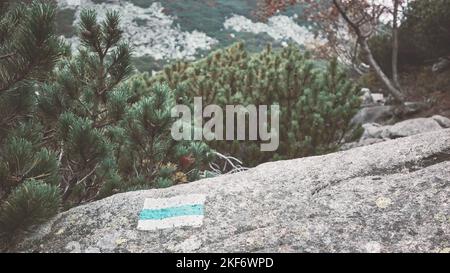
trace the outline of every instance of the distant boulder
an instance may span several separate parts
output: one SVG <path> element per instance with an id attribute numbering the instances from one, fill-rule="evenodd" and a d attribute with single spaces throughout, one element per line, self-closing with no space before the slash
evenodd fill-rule
<path id="1" fill-rule="evenodd" d="M 435 73 L 439 73 L 444 71 L 450 68 L 450 61 L 449 57 L 441 57 L 432 67 L 432 72 Z"/>
<path id="2" fill-rule="evenodd" d="M 436 115 L 431 118 L 433 119 L 437 122 L 438 122 L 441 127 L 446 128 L 450 128 L 450 119 L 447 118 L 439 115 Z"/>
<path id="3" fill-rule="evenodd" d="M 395 119 L 396 115 L 396 111 L 397 107 L 395 106 L 379 105 L 371 106 L 362 108 L 353 118 L 351 121 L 351 126 L 358 126 L 369 123 L 388 123 Z"/>
<path id="4" fill-rule="evenodd" d="M 400 122 L 393 125 L 383 125 L 376 123 L 368 123 L 361 125 L 364 131 L 361 137 L 357 142 L 345 143 L 341 148 L 341 150 L 347 150 L 359 147 L 366 146 L 393 139 L 411 136 L 450 128 L 450 119 L 440 116 L 434 116 L 430 118 L 423 118 L 411 119 Z"/>
<path id="5" fill-rule="evenodd" d="M 418 118 L 416 119 L 412 119 L 401 122 L 389 127 L 388 132 L 389 130 L 389 138 L 397 138 L 410 136 L 439 130 L 443 129 L 437 121 L 432 118 Z"/>

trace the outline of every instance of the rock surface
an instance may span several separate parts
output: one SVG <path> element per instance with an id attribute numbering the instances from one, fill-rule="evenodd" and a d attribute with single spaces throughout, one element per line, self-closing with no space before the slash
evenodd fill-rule
<path id="1" fill-rule="evenodd" d="M 209 51 L 218 41 L 202 32 L 198 31 L 183 31 L 175 22 L 175 17 L 165 14 L 163 5 L 158 2 L 154 2 L 146 8 L 135 5 L 130 1 L 112 1 L 72 0 L 57 0 L 59 9 L 67 9 L 75 11 L 75 19 L 72 25 L 77 26 L 80 20 L 80 14 L 82 10 L 87 8 L 94 9 L 97 13 L 99 19 L 102 20 L 106 17 L 106 12 L 112 10 L 119 12 L 121 19 L 121 27 L 124 31 L 123 36 L 133 47 L 133 52 L 135 57 L 150 56 L 156 60 L 183 59 L 194 59 L 198 52 L 204 50 Z M 68 38 L 74 52 L 81 43 L 77 37 Z"/>
<path id="2" fill-rule="evenodd" d="M 385 105 L 377 105 L 373 106 L 363 107 L 353 118 L 351 121 L 351 125 L 356 126 L 365 124 L 370 123 L 388 123 L 395 118 L 396 114 L 395 112 L 396 108 L 395 106 Z"/>
<path id="3" fill-rule="evenodd" d="M 99 18 L 104 18 L 107 10 L 117 10 L 121 16 L 121 26 L 124 31 L 124 37 L 133 45 L 135 57 L 151 57 L 156 61 L 164 63 L 180 59 L 193 60 L 199 57 L 215 48 L 220 48 L 241 40 L 246 41 L 249 47 L 256 42 L 265 46 L 268 42 L 276 44 L 290 42 L 297 43 L 309 49 L 324 45 L 325 40 L 317 37 L 311 29 L 299 23 L 295 15 L 288 16 L 281 14 L 277 14 L 269 18 L 266 23 L 252 21 L 251 14 L 256 8 L 256 1 L 230 1 L 226 0 L 210 1 L 214 8 L 206 10 L 204 4 L 194 3 L 199 1 L 189 1 L 189 3 L 181 3 L 185 1 L 115 0 L 56 0 L 60 9 L 74 11 L 75 13 L 73 20 L 66 28 L 75 30 L 82 9 L 88 8 L 96 10 Z M 80 43 L 78 38 L 69 33 L 65 33 L 75 51 Z M 63 23 L 67 24 L 70 18 L 65 17 Z M 199 17 L 204 17 L 204 20 L 195 20 Z"/>
<path id="4" fill-rule="evenodd" d="M 432 118 L 418 118 L 416 119 L 412 119 L 400 122 L 392 126 L 388 129 L 389 133 L 389 138 L 394 138 L 405 137 L 423 133 L 430 132 L 443 129 L 438 122 Z"/>
<path id="5" fill-rule="evenodd" d="M 381 93 L 373 93 L 367 88 L 362 88 L 361 91 L 361 96 L 362 106 L 363 108 L 373 106 L 381 106 L 385 105 L 386 101 L 386 100 L 383 94 Z"/>
<path id="6" fill-rule="evenodd" d="M 392 124 L 400 119 L 409 117 L 420 112 L 429 108 L 431 106 L 427 103 L 421 102 L 405 102 L 403 106 L 401 107 L 393 105 L 382 105 L 387 103 L 382 94 L 374 94 L 370 93 L 372 104 L 368 105 L 361 105 L 363 106 L 358 112 L 351 120 L 351 125 L 355 126 L 362 125 L 369 123 L 377 123 L 385 125 Z M 367 91 L 365 95 L 361 97 L 364 102 Z"/>
<path id="7" fill-rule="evenodd" d="M 324 156 L 264 164 L 247 172 L 214 178 L 164 189 L 123 193 L 61 213 L 48 223 L 36 229 L 16 250 L 30 252 L 234 252 L 399 252 L 446 252 L 450 247 L 450 130 L 442 130 L 390 141 Z M 201 228 L 179 228 L 154 231 L 140 231 L 136 229 L 139 214 L 145 198 L 168 197 L 194 193 L 206 195 L 204 224 Z"/>
<path id="8" fill-rule="evenodd" d="M 450 128 L 450 119 L 447 118 L 439 115 L 436 115 L 431 118 L 433 119 L 437 122 L 438 122 L 441 127 L 446 128 Z"/>

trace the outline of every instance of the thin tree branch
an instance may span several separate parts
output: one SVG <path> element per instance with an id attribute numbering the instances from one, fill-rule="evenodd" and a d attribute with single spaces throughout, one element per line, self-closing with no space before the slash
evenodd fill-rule
<path id="1" fill-rule="evenodd" d="M 8 53 L 10 54 L 0 55 L 0 60 L 8 58 L 13 56 L 17 53 Z"/>

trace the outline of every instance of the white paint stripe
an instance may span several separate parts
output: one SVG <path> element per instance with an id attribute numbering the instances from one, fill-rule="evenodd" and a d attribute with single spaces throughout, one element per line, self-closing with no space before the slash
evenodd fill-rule
<path id="1" fill-rule="evenodd" d="M 198 227 L 202 226 L 203 222 L 203 215 L 192 215 L 188 216 L 182 216 L 170 218 L 166 218 L 161 220 L 139 220 L 137 229 L 140 230 L 146 230 L 146 231 L 162 229 L 173 228 L 185 226 L 189 226 Z"/>
<path id="2" fill-rule="evenodd" d="M 149 198 L 145 199 L 143 209 L 162 209 L 166 208 L 183 206 L 187 205 L 204 204 L 206 199 L 206 195 L 202 194 L 194 194 L 190 195 L 183 195 L 167 198 Z"/>

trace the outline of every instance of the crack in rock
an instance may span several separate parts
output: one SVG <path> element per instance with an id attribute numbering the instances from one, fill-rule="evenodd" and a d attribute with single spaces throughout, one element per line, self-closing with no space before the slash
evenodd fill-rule
<path id="1" fill-rule="evenodd" d="M 412 173 L 447 161 L 450 161 L 450 148 L 440 152 L 419 160 L 417 161 L 412 161 L 386 169 L 379 169 L 375 168 L 371 170 L 362 172 L 362 173 L 351 176 L 345 179 L 335 180 L 329 182 L 318 186 L 311 190 L 311 196 L 314 197 L 322 191 L 337 184 L 351 180 L 359 177 L 361 178 L 373 176 L 383 176 L 395 174 L 405 170 Z"/>

